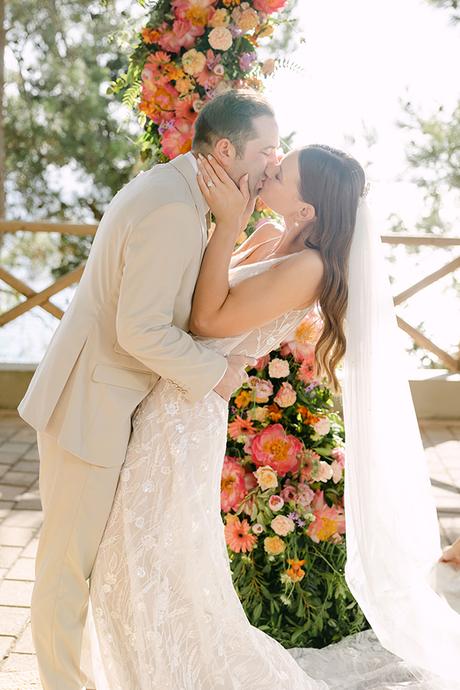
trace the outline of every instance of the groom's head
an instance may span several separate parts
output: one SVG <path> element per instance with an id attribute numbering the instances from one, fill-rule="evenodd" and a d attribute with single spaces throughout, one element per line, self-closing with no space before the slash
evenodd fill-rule
<path id="1" fill-rule="evenodd" d="M 279 133 L 273 109 L 263 97 L 255 92 L 232 90 L 216 97 L 204 106 L 195 122 L 195 131 L 192 148 L 193 152 L 206 155 L 212 153 L 234 181 L 238 181 L 244 173 L 249 173 L 250 192 L 255 195 L 263 185 L 267 165 L 276 161 L 276 156 L 279 145 Z"/>

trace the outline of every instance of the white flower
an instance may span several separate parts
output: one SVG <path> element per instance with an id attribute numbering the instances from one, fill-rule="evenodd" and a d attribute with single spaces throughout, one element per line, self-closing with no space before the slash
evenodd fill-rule
<path id="1" fill-rule="evenodd" d="M 270 361 L 269 366 L 269 376 L 272 378 L 280 378 L 287 377 L 290 372 L 289 361 L 279 358 L 275 358 Z"/>

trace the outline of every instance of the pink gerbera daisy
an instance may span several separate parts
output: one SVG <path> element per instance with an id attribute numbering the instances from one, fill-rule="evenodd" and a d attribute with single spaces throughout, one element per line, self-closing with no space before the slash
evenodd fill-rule
<path id="1" fill-rule="evenodd" d="M 257 541 L 257 537 L 253 534 L 250 534 L 250 526 L 247 520 L 240 521 L 238 517 L 234 515 L 227 515 L 227 523 L 224 529 L 226 543 L 234 553 L 244 552 L 244 553 L 252 551 Z"/>

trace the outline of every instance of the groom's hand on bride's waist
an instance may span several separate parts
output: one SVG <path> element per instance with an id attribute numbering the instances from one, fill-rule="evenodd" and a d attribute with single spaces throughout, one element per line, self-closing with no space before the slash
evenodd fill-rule
<path id="1" fill-rule="evenodd" d="M 218 394 L 228 402 L 235 390 L 241 387 L 242 383 L 248 379 L 248 376 L 244 369 L 249 365 L 253 365 L 257 362 L 257 358 L 252 357 L 245 355 L 230 355 L 227 357 L 228 365 L 226 372 L 214 389 Z"/>

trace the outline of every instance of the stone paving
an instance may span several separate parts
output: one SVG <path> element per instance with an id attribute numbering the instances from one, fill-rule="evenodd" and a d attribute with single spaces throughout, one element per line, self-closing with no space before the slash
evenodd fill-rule
<path id="1" fill-rule="evenodd" d="M 0 690 L 32 690 L 41 688 L 39 681 L 30 628 L 30 600 L 34 577 L 34 561 L 41 521 L 41 509 L 38 487 L 38 470 L 39 466 L 35 432 L 23 422 L 16 412 L 0 411 Z M 433 491 L 438 508 L 443 548 L 460 535 L 460 422 L 426 421 L 419 422 L 432 479 Z"/>

